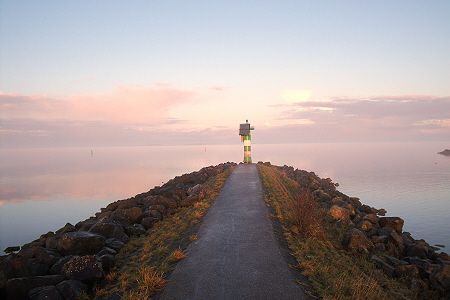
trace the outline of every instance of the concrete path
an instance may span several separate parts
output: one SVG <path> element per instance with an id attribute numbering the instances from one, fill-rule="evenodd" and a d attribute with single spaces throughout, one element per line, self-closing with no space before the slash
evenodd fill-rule
<path id="1" fill-rule="evenodd" d="M 159 299 L 306 299 L 300 287 L 294 281 L 293 275 L 281 253 L 280 247 L 274 233 L 268 210 L 263 199 L 263 192 L 256 165 L 239 165 L 229 177 L 216 201 L 209 210 L 199 230 L 199 240 L 191 243 L 187 250 L 187 258 L 179 262 L 171 276 L 167 285 Z"/>

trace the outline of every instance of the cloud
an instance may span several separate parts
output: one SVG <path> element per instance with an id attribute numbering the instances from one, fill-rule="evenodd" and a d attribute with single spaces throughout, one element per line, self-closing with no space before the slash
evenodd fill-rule
<path id="1" fill-rule="evenodd" d="M 436 139 L 444 140 L 450 138 L 450 97 L 442 97 L 415 95 L 408 95 L 404 96 L 381 96 L 361 98 L 334 98 L 322 100 L 297 101 L 292 103 L 281 103 L 271 106 L 277 112 L 275 118 L 287 124 L 276 128 L 267 128 L 266 136 L 273 136 L 272 141 L 282 139 L 292 141 L 356 141 L 369 140 L 386 141 Z M 304 126 L 297 126 L 287 125 L 297 122 L 302 122 L 308 119 L 311 123 L 306 130 Z"/>
<path id="2" fill-rule="evenodd" d="M 27 119 L 42 120 L 57 119 L 87 121 L 105 121 L 115 123 L 140 123 L 151 124 L 162 123 L 169 117 L 168 114 L 170 108 L 193 98 L 195 93 L 191 91 L 178 89 L 165 86 L 146 87 L 132 86 L 121 86 L 108 93 L 93 95 L 78 95 L 66 97 L 58 99 L 42 96 L 32 96 L 13 94 L 0 93 L 0 108 L 2 112 L 1 119 Z"/>

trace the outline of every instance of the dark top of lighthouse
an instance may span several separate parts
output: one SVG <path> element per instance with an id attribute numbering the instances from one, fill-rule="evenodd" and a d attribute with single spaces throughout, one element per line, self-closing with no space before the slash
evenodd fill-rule
<path id="1" fill-rule="evenodd" d="M 254 127 L 251 127 L 249 122 L 248 124 L 248 120 L 247 119 L 246 122 L 247 123 L 240 124 L 239 133 L 239 135 L 244 136 L 250 135 L 250 130 L 254 130 Z"/>

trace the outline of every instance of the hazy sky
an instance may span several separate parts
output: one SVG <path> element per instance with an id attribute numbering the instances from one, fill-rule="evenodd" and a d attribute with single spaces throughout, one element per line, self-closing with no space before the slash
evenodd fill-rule
<path id="1" fill-rule="evenodd" d="M 179 144 L 227 143 L 240 142 L 237 133 L 238 124 L 248 118 L 255 127 L 254 142 L 450 140 L 450 1 L 142 1 L 12 1 L 0 0 L 0 146 Z"/>

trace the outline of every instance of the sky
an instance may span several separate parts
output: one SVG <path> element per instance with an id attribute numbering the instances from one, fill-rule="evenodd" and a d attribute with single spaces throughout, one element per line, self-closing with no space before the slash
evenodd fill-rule
<path id="1" fill-rule="evenodd" d="M 257 128 L 252 134 L 254 143 L 402 141 L 450 140 L 450 1 L 444 1 L 176 1 L 44 1 L 0 0 L 0 147 L 94 146 L 127 145 L 226 144 L 239 142 L 238 125 L 247 119 Z"/>

